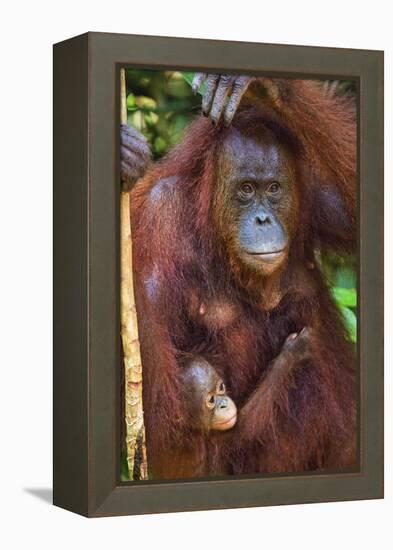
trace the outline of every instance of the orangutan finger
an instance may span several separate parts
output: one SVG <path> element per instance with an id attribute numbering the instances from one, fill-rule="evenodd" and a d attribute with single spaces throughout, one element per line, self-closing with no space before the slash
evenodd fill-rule
<path id="1" fill-rule="evenodd" d="M 151 153 L 148 143 L 139 139 L 128 134 L 122 134 L 121 145 L 125 148 L 130 150 L 136 153 L 145 158 L 150 157 Z"/>
<path id="2" fill-rule="evenodd" d="M 139 153 L 135 149 L 133 150 L 123 146 L 121 146 L 120 150 L 120 154 L 121 160 L 127 163 L 131 166 L 146 166 L 148 161 L 148 157 Z"/>
<path id="3" fill-rule="evenodd" d="M 121 136 L 125 135 L 130 136 L 138 140 L 146 143 L 147 141 L 146 137 L 140 132 L 134 128 L 125 124 L 121 124 Z"/>
<path id="4" fill-rule="evenodd" d="M 211 74 L 207 76 L 206 86 L 206 90 L 203 96 L 202 101 L 202 111 L 205 116 L 209 116 L 211 107 L 214 97 L 215 93 L 220 76 L 215 74 Z"/>
<path id="5" fill-rule="evenodd" d="M 215 125 L 218 123 L 224 109 L 227 98 L 231 90 L 234 79 L 231 75 L 221 75 L 217 87 L 214 97 L 212 106 L 210 112 L 210 117 Z"/>
<path id="6" fill-rule="evenodd" d="M 195 73 L 195 74 L 192 81 L 191 87 L 194 94 L 198 94 L 197 93 L 200 87 L 205 80 L 207 76 L 207 74 L 205 73 Z"/>
<path id="7" fill-rule="evenodd" d="M 247 76 L 238 76 L 233 85 L 233 90 L 224 112 L 224 120 L 226 125 L 230 124 L 240 103 L 242 98 L 248 87 L 252 79 L 251 77 Z"/>

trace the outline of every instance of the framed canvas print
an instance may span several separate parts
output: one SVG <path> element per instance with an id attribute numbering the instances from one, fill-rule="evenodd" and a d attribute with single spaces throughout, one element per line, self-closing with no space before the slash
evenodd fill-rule
<path id="1" fill-rule="evenodd" d="M 54 46 L 54 504 L 89 517 L 113 515 L 378 498 L 383 497 L 383 52 L 90 33 L 59 43 Z"/>

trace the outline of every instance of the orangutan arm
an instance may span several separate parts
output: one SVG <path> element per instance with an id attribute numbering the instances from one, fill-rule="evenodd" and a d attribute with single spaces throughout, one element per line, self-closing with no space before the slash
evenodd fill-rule
<path id="1" fill-rule="evenodd" d="M 291 334 L 285 342 L 281 352 L 272 362 L 265 377 L 240 411 L 236 428 L 236 437 L 243 442 L 254 437 L 258 433 L 269 435 L 274 430 L 280 415 L 288 416 L 289 412 L 289 405 L 288 401 L 289 393 L 295 382 L 294 377 L 295 373 L 304 366 L 311 357 L 312 332 L 309 328 L 305 328 L 298 334 Z"/>

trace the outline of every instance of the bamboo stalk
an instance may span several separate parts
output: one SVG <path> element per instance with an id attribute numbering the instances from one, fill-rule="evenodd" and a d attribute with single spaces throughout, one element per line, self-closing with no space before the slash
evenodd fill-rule
<path id="1" fill-rule="evenodd" d="M 122 190 L 121 195 L 120 219 L 121 229 L 121 335 L 123 347 L 125 378 L 125 410 L 126 432 L 127 460 L 130 479 L 134 480 L 134 470 L 138 451 L 141 456 L 138 457 L 139 467 L 139 479 L 147 479 L 147 465 L 142 395 L 142 369 L 133 281 L 132 258 L 132 240 L 130 218 L 130 198 L 129 193 Z M 121 69 L 120 75 L 121 81 L 121 123 L 127 123 L 125 70 Z"/>

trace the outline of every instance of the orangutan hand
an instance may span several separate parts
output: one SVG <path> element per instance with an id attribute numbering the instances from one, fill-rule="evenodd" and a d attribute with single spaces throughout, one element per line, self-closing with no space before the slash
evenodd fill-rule
<path id="1" fill-rule="evenodd" d="M 151 159 L 151 152 L 147 141 L 145 137 L 135 129 L 130 127 L 123 123 L 120 128 L 120 154 L 122 191 L 130 191 L 136 181 L 144 176 Z"/>
<path id="2" fill-rule="evenodd" d="M 277 82 L 272 79 L 242 75 L 214 74 L 196 73 L 192 83 L 192 89 L 194 93 L 197 93 L 202 84 L 206 82 L 206 89 L 203 94 L 202 99 L 202 112 L 212 120 L 213 124 L 217 124 L 223 119 L 225 126 L 230 124 L 244 95 L 248 90 L 251 84 L 253 84 L 253 95 L 265 102 L 274 105 L 277 101 L 279 97 L 279 91 Z"/>
<path id="3" fill-rule="evenodd" d="M 291 333 L 286 339 L 279 357 L 282 356 L 286 358 L 289 362 L 294 362 L 311 359 L 312 355 L 312 342 L 314 334 L 312 329 L 309 327 L 305 327 L 298 333 Z"/>

